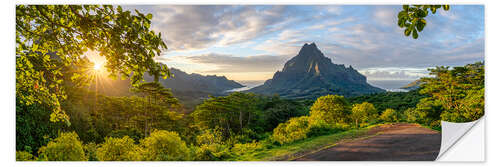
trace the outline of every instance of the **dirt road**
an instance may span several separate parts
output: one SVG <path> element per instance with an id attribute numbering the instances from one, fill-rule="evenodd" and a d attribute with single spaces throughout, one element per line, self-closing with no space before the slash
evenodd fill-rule
<path id="1" fill-rule="evenodd" d="M 372 128 L 369 132 L 373 136 L 348 141 L 341 142 L 334 146 L 312 153 L 306 155 L 295 160 L 316 161 L 415 161 L 428 161 L 435 160 L 439 153 L 441 141 L 441 135 L 438 131 L 434 131 L 423 127 L 417 124 L 397 123 L 399 124 L 388 125 L 384 125 Z"/>

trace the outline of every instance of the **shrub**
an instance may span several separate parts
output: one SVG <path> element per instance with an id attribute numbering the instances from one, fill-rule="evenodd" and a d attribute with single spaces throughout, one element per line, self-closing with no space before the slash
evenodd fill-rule
<path id="1" fill-rule="evenodd" d="M 34 160 L 34 156 L 30 153 L 26 151 L 16 151 L 16 161 L 30 161 Z"/>
<path id="2" fill-rule="evenodd" d="M 222 160 L 232 157 L 231 150 L 230 152 L 230 147 L 227 145 L 216 143 L 212 144 L 203 144 L 199 147 L 195 147 L 195 160 L 201 161 L 205 161 Z"/>
<path id="3" fill-rule="evenodd" d="M 380 115 L 380 119 L 386 122 L 397 122 L 399 120 L 398 117 L 398 113 L 393 109 L 389 109 L 391 108 L 387 109 Z"/>
<path id="4" fill-rule="evenodd" d="M 87 160 L 83 148 L 82 144 L 78 137 L 78 135 L 74 132 L 70 132 L 68 133 L 60 133 L 58 137 L 48 143 L 47 146 L 44 146 L 39 149 L 39 156 L 40 160 L 57 161 L 83 161 Z"/>
<path id="5" fill-rule="evenodd" d="M 291 143 L 291 142 L 303 139 L 307 137 L 308 125 L 308 123 L 309 117 L 305 116 L 301 116 L 303 117 L 298 117 L 292 118 L 285 123 L 282 123 L 277 126 L 273 131 L 273 140 L 279 143 L 280 144 Z"/>
<path id="6" fill-rule="evenodd" d="M 414 108 L 408 108 L 408 109 L 404 111 L 404 120 L 411 123 L 425 123 L 426 113 L 421 111 Z"/>
<path id="7" fill-rule="evenodd" d="M 181 139 L 177 133 L 163 130 L 156 130 L 148 137 L 144 138 L 141 142 L 141 144 L 144 148 L 144 156 L 145 160 L 154 161 L 159 161 L 180 160 L 189 160 L 189 150 L 187 147 L 185 142 L 181 140 Z"/>
<path id="8" fill-rule="evenodd" d="M 217 128 L 215 129 L 207 129 L 203 131 L 203 133 L 197 136 L 196 137 L 196 141 L 198 145 L 208 144 L 212 144 L 216 143 L 220 144 L 223 143 L 223 138 L 222 131 Z"/>
<path id="9" fill-rule="evenodd" d="M 97 158 L 97 153 L 98 145 L 92 142 L 92 143 L 85 144 L 84 147 L 83 146 L 87 159 L 90 161 L 95 161 L 99 160 Z"/>
<path id="10" fill-rule="evenodd" d="M 436 121 L 432 121 L 429 125 L 432 129 L 436 130 L 441 131 L 441 120 L 434 120 Z"/>
<path id="11" fill-rule="evenodd" d="M 125 136 L 127 136 L 135 141 L 139 141 L 140 139 L 144 138 L 144 132 L 142 132 L 139 130 L 135 128 L 129 128 L 131 129 L 114 130 L 107 134 L 108 137 L 121 138 Z"/>
<path id="12" fill-rule="evenodd" d="M 323 123 L 316 123 L 318 124 L 313 124 L 308 127 L 307 133 L 307 137 L 312 137 L 325 135 L 335 133 L 335 129 L 331 126 L 329 124 Z"/>
<path id="13" fill-rule="evenodd" d="M 258 151 L 264 149 L 264 145 L 258 142 L 253 141 L 253 142 L 241 144 L 241 143 L 234 144 L 233 148 L 231 150 L 232 153 L 236 155 L 242 155 L 246 153 L 250 153 L 256 151 Z"/>
<path id="14" fill-rule="evenodd" d="M 134 140 L 127 136 L 122 137 L 124 138 L 117 138 L 109 137 L 105 138 L 105 142 L 101 144 L 101 145 L 97 150 L 97 159 L 101 161 L 130 161 L 141 160 L 140 149 L 135 143 Z"/>
<path id="15" fill-rule="evenodd" d="M 327 95 L 321 97 L 317 99 L 313 105 L 311 107 L 310 117 L 313 119 L 319 120 L 323 120 L 327 123 L 329 124 L 340 123 L 347 123 L 349 118 L 350 113 L 351 111 L 350 106 L 343 96 L 333 95 Z"/>

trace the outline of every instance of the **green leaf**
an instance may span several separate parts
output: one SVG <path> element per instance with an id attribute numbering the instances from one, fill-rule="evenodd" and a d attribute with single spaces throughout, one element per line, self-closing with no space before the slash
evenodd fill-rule
<path id="1" fill-rule="evenodd" d="M 403 8 L 406 12 L 409 8 L 409 5 L 403 5 Z"/>
<path id="2" fill-rule="evenodd" d="M 450 5 L 443 5 L 443 9 L 446 11 L 448 11 L 450 7 Z"/>
<path id="3" fill-rule="evenodd" d="M 419 20 L 416 25 L 417 29 L 419 32 L 423 30 L 425 26 L 426 23 L 424 19 L 419 19 Z"/>
<path id="4" fill-rule="evenodd" d="M 398 13 L 398 18 L 401 18 L 407 16 L 407 12 L 403 11 L 402 11 Z"/>
<path id="5" fill-rule="evenodd" d="M 418 38 L 418 34 L 417 31 L 413 31 L 412 36 L 415 40 L 416 39 Z"/>
<path id="6" fill-rule="evenodd" d="M 398 22 L 398 26 L 401 28 L 405 27 L 403 26 L 405 25 L 403 20 L 401 19 L 399 19 Z"/>
<path id="7" fill-rule="evenodd" d="M 150 12 L 149 14 L 147 14 L 146 18 L 150 20 L 151 20 L 153 16 L 152 15 Z"/>
<path id="8" fill-rule="evenodd" d="M 33 51 L 37 51 L 38 47 L 38 44 L 33 43 L 32 45 L 32 49 Z"/>
<path id="9" fill-rule="evenodd" d="M 409 36 L 411 32 L 411 31 L 408 27 L 407 30 L 406 28 L 404 32 L 405 36 Z"/>

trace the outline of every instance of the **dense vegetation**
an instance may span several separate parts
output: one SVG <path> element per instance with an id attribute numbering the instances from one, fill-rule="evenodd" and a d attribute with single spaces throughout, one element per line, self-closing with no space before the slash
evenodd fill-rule
<path id="1" fill-rule="evenodd" d="M 68 97 L 61 105 L 67 112 L 72 121 L 70 126 L 57 122 L 49 122 L 51 111 L 37 105 L 26 106 L 18 105 L 18 107 L 32 108 L 30 113 L 17 112 L 17 160 L 194 160 L 235 160 L 262 152 L 268 152 L 306 139 L 348 131 L 381 123 L 402 122 L 417 123 L 440 130 L 440 120 L 456 122 L 471 121 L 480 118 L 484 113 L 484 63 L 476 63 L 460 67 L 449 68 L 441 66 L 431 70 L 433 77 L 423 78 L 421 88 L 408 92 L 391 92 L 359 96 L 346 99 L 342 96 L 334 95 L 323 96 L 312 102 L 307 100 L 291 100 L 248 93 L 235 92 L 227 96 L 213 97 L 207 99 L 190 114 L 181 114 L 181 107 L 170 91 L 156 82 L 139 84 L 132 91 L 133 96 L 123 97 L 110 97 L 101 95 L 83 88 L 68 88 Z"/>
<path id="2" fill-rule="evenodd" d="M 337 95 L 325 95 L 313 100 L 296 100 L 284 99 L 277 96 L 266 96 L 250 93 L 235 92 L 227 96 L 211 97 L 206 99 L 189 114 L 184 114 L 182 107 L 169 89 L 164 88 L 156 79 L 151 82 L 141 82 L 145 71 L 154 76 L 169 76 L 165 66 L 152 61 L 152 57 L 159 54 L 160 49 L 166 47 L 158 35 L 149 30 L 151 16 L 137 12 L 135 16 L 119 7 L 103 6 L 20 6 L 16 8 L 17 15 L 16 82 L 16 160 L 61 161 L 114 161 L 216 160 L 254 160 L 250 155 L 267 155 L 271 152 L 292 146 L 306 147 L 307 144 L 299 144 L 314 138 L 334 142 L 346 136 L 355 136 L 365 128 L 380 123 L 413 122 L 439 129 L 441 120 L 456 122 L 472 121 L 484 115 L 484 63 L 477 63 L 459 67 L 439 67 L 430 70 L 433 77 L 423 78 L 421 88 L 407 93 L 381 93 L 349 98 Z M 96 81 L 97 74 L 90 73 L 93 63 L 79 56 L 86 48 L 99 50 L 111 64 L 106 66 L 110 73 L 132 78 L 133 89 L 128 92 L 131 96 L 111 97 L 89 89 L 89 82 Z M 108 44 L 93 43 L 94 39 L 104 39 Z M 124 50 L 117 45 L 128 45 L 131 50 Z M 62 47 L 53 41 L 66 40 Z M 65 25 L 72 25 L 70 29 L 64 29 Z M 74 38 L 81 38 L 86 40 L 70 40 Z M 333 138 L 327 140 L 325 135 Z M 85 25 L 96 24 L 91 27 Z M 71 55 L 66 57 L 57 55 Z"/>

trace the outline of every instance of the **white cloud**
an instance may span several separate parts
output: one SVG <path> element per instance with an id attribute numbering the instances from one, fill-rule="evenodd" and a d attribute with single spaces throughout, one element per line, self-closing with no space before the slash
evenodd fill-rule
<path id="1" fill-rule="evenodd" d="M 394 27 L 396 25 L 397 21 L 397 10 L 396 12 L 394 8 L 378 7 L 380 8 L 375 9 L 374 14 L 374 19 L 376 19 L 375 22 L 377 22 L 384 26 L 390 27 L 390 26 Z"/>
<path id="2" fill-rule="evenodd" d="M 414 80 L 418 79 L 422 77 L 429 77 L 428 73 L 427 68 L 411 68 L 391 67 L 386 67 L 382 68 L 370 68 L 359 70 L 362 74 L 366 76 L 372 80 Z"/>
<path id="3" fill-rule="evenodd" d="M 170 49 L 178 51 L 182 50 L 201 49 L 216 45 L 221 46 L 244 42 L 274 31 L 278 31 L 286 25 L 292 23 L 288 19 L 294 19 L 285 16 L 286 10 L 286 6 L 270 6 L 262 10 L 257 9 L 253 6 L 227 6 L 221 5 L 217 6 L 199 5 L 194 6 L 190 5 L 170 5 L 164 6 L 143 7 L 147 12 L 151 12 L 154 14 L 152 28 L 156 31 L 162 32 L 163 37 L 165 37 L 166 42 Z"/>
<path id="4" fill-rule="evenodd" d="M 185 58 L 193 63 L 200 64 L 213 65 L 217 68 L 213 69 L 205 70 L 202 72 L 209 73 L 223 73 L 246 72 L 272 72 L 276 71 L 282 67 L 285 62 L 290 57 L 284 56 L 280 56 L 260 55 L 254 56 L 240 57 L 232 55 L 219 54 L 215 53 L 201 55 L 189 56 Z"/>

